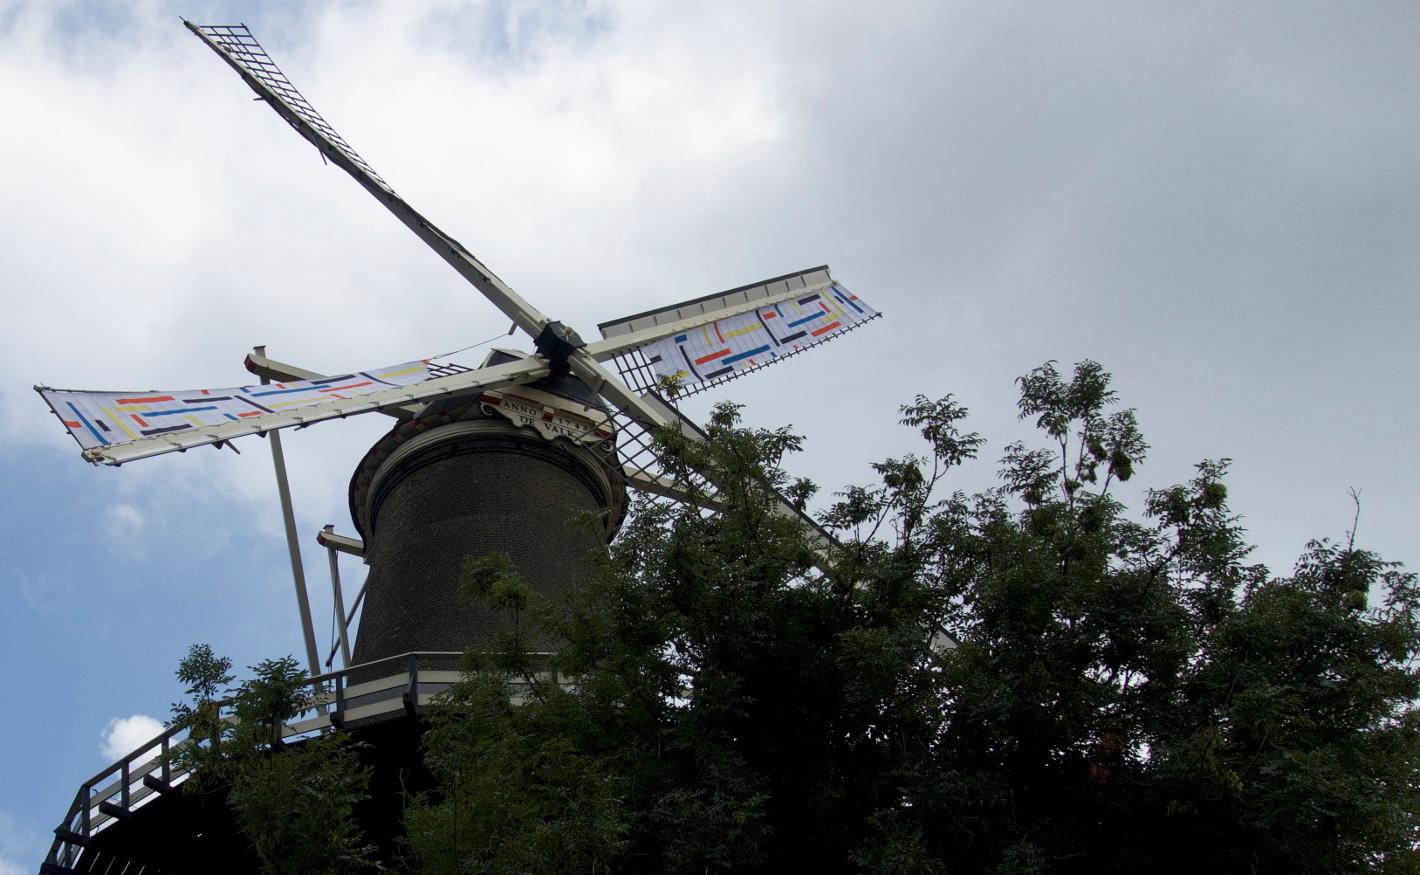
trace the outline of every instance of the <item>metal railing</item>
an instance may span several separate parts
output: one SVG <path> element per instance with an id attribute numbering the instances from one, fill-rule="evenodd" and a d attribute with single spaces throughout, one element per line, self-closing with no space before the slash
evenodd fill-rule
<path id="1" fill-rule="evenodd" d="M 306 680 L 313 691 L 311 706 L 282 728 L 282 738 L 304 737 L 398 717 L 413 716 L 464 676 L 462 652 L 410 652 L 320 675 Z M 134 815 L 138 809 L 162 795 L 178 792 L 190 773 L 174 766 L 172 754 L 189 743 L 185 729 L 170 728 L 83 783 L 62 822 L 54 829 L 55 839 L 40 869 L 41 874 L 104 871 L 116 864 L 112 860 L 106 867 L 89 845 L 100 832 Z M 119 870 L 132 874 L 156 871 L 150 867 L 117 863 Z M 232 699 L 220 703 L 226 720 L 236 721 L 230 713 Z"/>

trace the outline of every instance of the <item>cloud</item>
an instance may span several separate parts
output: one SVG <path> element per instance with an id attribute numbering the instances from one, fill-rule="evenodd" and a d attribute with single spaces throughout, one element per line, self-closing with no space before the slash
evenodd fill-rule
<path id="1" fill-rule="evenodd" d="M 103 523 L 105 534 L 112 546 L 134 559 L 142 559 L 146 552 L 143 537 L 148 527 L 148 520 L 144 513 L 132 504 L 120 503 L 110 507 Z"/>
<path id="2" fill-rule="evenodd" d="M 7 814 L 0 812 L 0 875 L 25 875 L 34 871 L 33 864 L 23 865 L 16 861 L 22 859 L 37 860 L 43 852 L 41 849 L 44 838 L 33 830 L 23 827 Z"/>
<path id="3" fill-rule="evenodd" d="M 143 714 L 135 714 L 128 717 L 110 719 L 100 734 L 99 750 L 104 759 L 110 762 L 119 760 L 133 752 L 138 747 L 151 740 L 165 729 L 163 724 L 154 718 Z M 158 748 L 154 749 L 143 756 L 139 761 L 146 761 L 156 755 Z"/>
<path id="4" fill-rule="evenodd" d="M 56 601 L 70 592 L 70 583 L 66 577 L 47 572 L 28 573 L 14 568 L 13 575 L 18 585 L 18 589 L 23 600 L 33 609 L 42 615 L 47 615 L 54 606 Z"/>
<path id="5" fill-rule="evenodd" d="M 810 441 L 793 469 L 831 490 L 870 476 L 870 460 L 920 450 L 896 421 L 895 405 L 917 393 L 955 393 L 996 448 L 1017 437 L 1012 379 L 1047 358 L 1105 363 L 1157 446 L 1141 484 L 1183 480 L 1199 457 L 1236 457 L 1230 492 L 1272 567 L 1287 567 L 1303 540 L 1350 523 L 1346 486 L 1366 485 L 1368 545 L 1395 559 L 1415 556 L 1410 496 L 1420 407 L 1402 404 L 1417 366 L 1414 240 L 1420 220 L 1408 194 L 1420 184 L 1420 117 L 1410 111 L 1415 22 L 1402 9 L 1293 15 L 1285 4 L 1099 11 L 940 3 L 717 4 L 376 2 L 258 6 L 247 20 L 297 86 L 410 203 L 464 243 L 539 308 L 590 335 L 596 322 L 822 263 L 888 316 L 864 331 L 686 404 L 697 419 L 714 399 L 742 402 L 749 425 L 792 425 Z M 269 110 L 161 4 L 0 3 L 0 82 L 0 112 L 16 133 L 0 139 L 0 165 L 14 169 L 0 204 L 5 317 L 0 323 L 0 455 L 52 483 L 82 464 L 71 441 L 29 387 L 35 382 L 91 389 L 222 387 L 252 381 L 239 362 L 250 344 L 267 343 L 272 357 L 329 373 L 402 361 L 473 343 L 507 329 L 501 316 Z M 87 474 L 53 532 L 137 532 L 151 560 L 196 549 L 232 562 L 201 567 L 212 590 L 250 596 L 251 562 L 261 563 L 260 586 L 290 591 L 268 447 L 251 437 L 235 453 L 207 449 Z M 314 597 L 323 561 L 309 537 L 325 521 L 349 532 L 344 490 L 358 458 L 390 423 L 373 415 L 290 433 L 284 445 Z M 160 585 L 136 568 L 92 559 L 58 537 L 16 544 L 33 555 L 18 592 L 37 611 L 92 577 L 118 588 Z M 963 470 L 953 489 L 992 486 L 991 464 Z M 133 600 L 135 615 L 109 614 L 116 627 L 151 622 L 152 602 Z M 72 557 L 65 576 L 30 570 Z"/>

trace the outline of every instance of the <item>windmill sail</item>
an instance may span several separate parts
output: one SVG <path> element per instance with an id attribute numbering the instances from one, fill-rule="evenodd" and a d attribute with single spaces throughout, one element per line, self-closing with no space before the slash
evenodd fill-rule
<path id="1" fill-rule="evenodd" d="M 826 295 L 825 306 L 841 308 L 841 317 L 807 329 L 801 337 L 793 337 L 797 331 L 767 332 L 769 350 L 757 350 L 765 343 L 720 351 L 704 336 L 704 348 L 686 349 L 692 367 L 672 367 L 681 347 L 695 342 L 691 334 L 673 334 L 660 348 L 647 347 L 666 332 L 653 331 L 641 340 L 643 332 L 628 329 L 624 336 L 572 349 L 566 360 L 572 372 L 616 406 L 652 427 L 667 423 L 638 393 L 659 385 L 659 376 L 678 376 L 688 392 L 698 391 L 803 351 L 878 315 L 841 288 L 809 289 L 803 274 L 783 277 L 782 298 L 765 294 L 735 312 L 770 306 L 769 296 L 779 308 L 771 318 L 767 309 L 757 311 L 763 322 L 779 318 L 786 305 L 796 318 L 823 319 L 789 301 L 797 281 L 801 299 L 819 291 Z M 262 100 L 333 163 L 345 171 L 528 335 L 539 340 L 552 321 L 520 296 L 456 240 L 443 232 L 395 193 L 298 92 L 244 25 L 185 25 L 230 66 Z M 701 317 L 682 327 L 718 326 L 722 338 L 725 326 L 716 323 L 734 312 Z M 695 305 L 698 313 L 708 314 L 706 298 L 663 309 L 646 316 Z M 614 358 L 627 386 L 601 363 Z M 734 324 L 729 330 L 761 330 L 750 324 Z M 700 370 L 717 356 L 731 361 Z M 802 274 L 823 273 L 822 282 L 831 282 L 825 267 Z M 738 290 L 741 304 L 750 297 Z M 711 298 L 727 299 L 734 296 L 728 293 Z"/>
<path id="2" fill-rule="evenodd" d="M 170 391 L 108 392 L 65 390 L 35 387 L 80 446 L 87 461 L 116 464 L 287 427 L 308 425 L 315 422 L 512 383 L 528 382 L 548 373 L 544 362 L 531 359 L 477 370 L 456 366 L 432 366 L 422 361 L 316 379 L 231 388 Z"/>
<path id="3" fill-rule="evenodd" d="M 454 238 L 443 232 L 396 193 L 297 90 L 244 25 L 199 25 L 185 21 L 185 26 L 234 69 L 248 86 L 271 108 L 334 164 L 344 170 L 510 319 L 532 337 L 536 337 L 550 320 L 514 291 Z"/>
<path id="4" fill-rule="evenodd" d="M 374 170 L 314 108 L 286 77 L 244 25 L 197 25 L 185 21 L 188 29 L 197 34 L 244 76 L 256 81 L 278 97 L 282 107 L 277 110 L 300 133 L 324 152 L 322 140 L 337 150 L 367 178 L 388 194 L 395 195 L 394 191 Z M 260 89 L 256 89 L 263 97 L 268 96 Z"/>
<path id="5" fill-rule="evenodd" d="M 210 425 L 222 425 L 330 400 L 358 397 L 389 387 L 409 385 L 429 379 L 428 365 L 421 360 L 388 367 L 318 379 L 229 388 L 168 391 L 100 392 L 38 388 L 43 398 L 82 447 L 87 450 Z"/>
<path id="6" fill-rule="evenodd" d="M 605 341 L 588 349 L 614 358 L 618 370 L 629 385 L 641 392 L 657 389 L 663 378 L 677 382 L 681 395 L 699 392 L 804 351 L 843 334 L 881 315 L 832 278 L 826 265 L 599 325 Z"/>

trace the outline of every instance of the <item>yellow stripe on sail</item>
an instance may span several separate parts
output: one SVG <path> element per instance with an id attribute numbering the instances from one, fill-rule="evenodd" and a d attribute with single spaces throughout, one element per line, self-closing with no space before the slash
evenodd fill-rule
<path id="1" fill-rule="evenodd" d="M 757 322 L 745 327 L 724 333 L 724 336 L 727 341 L 732 338 L 737 337 L 751 332 L 763 330 L 763 326 Z"/>
<path id="2" fill-rule="evenodd" d="M 396 377 L 418 372 L 422 372 L 427 370 L 425 365 L 421 364 L 415 366 L 395 371 L 386 371 L 377 373 L 379 377 Z"/>
<path id="3" fill-rule="evenodd" d="M 311 396 L 306 398 L 280 402 L 270 403 L 265 406 L 272 408 L 293 407 L 297 406 L 308 405 L 316 402 L 334 399 L 334 395 L 323 395 Z"/>
<path id="4" fill-rule="evenodd" d="M 100 408 L 108 417 L 114 423 L 132 440 L 138 440 L 138 435 L 128 428 L 121 420 L 120 416 L 109 410 L 108 408 L 100 406 Z"/>

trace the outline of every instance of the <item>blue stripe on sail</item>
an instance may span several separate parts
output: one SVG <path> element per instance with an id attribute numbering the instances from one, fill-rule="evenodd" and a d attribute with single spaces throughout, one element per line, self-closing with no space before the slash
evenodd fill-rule
<path id="1" fill-rule="evenodd" d="M 104 445 L 109 445 L 110 441 L 101 434 L 78 409 L 72 402 L 65 402 L 66 404 L 80 421 L 96 439 Z"/>
<path id="2" fill-rule="evenodd" d="M 677 348 L 680 352 L 684 360 L 689 373 L 693 375 L 698 379 L 703 379 L 702 375 L 698 372 L 683 346 L 678 346 Z"/>
<path id="3" fill-rule="evenodd" d="M 766 345 L 732 356 L 727 357 L 722 361 L 726 364 L 730 364 L 765 352 L 770 349 L 770 345 Z"/>
<path id="4" fill-rule="evenodd" d="M 835 286 L 834 291 L 835 297 L 844 304 L 851 307 L 860 314 L 864 313 L 863 309 L 854 301 L 845 296 L 841 290 Z"/>
<path id="5" fill-rule="evenodd" d="M 173 409 L 160 411 L 152 411 L 144 413 L 143 416 L 150 418 L 161 416 L 176 414 L 185 414 L 205 411 L 216 410 L 218 406 L 212 405 L 211 406 Z"/>

